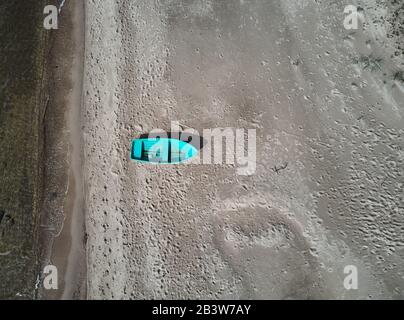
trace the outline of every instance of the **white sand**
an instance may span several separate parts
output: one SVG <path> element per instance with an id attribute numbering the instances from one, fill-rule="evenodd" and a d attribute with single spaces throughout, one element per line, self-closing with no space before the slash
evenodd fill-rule
<path id="1" fill-rule="evenodd" d="M 348 32 L 343 27 L 344 3 L 321 1 L 198 1 L 137 1 L 105 0 L 86 3 L 86 43 L 84 97 L 84 160 L 88 270 L 88 298 L 236 298 L 402 298 L 404 234 L 402 186 L 403 162 L 403 91 L 392 89 L 391 73 L 402 63 L 402 57 L 391 60 L 392 46 L 369 18 L 382 12 L 367 1 L 370 27 L 365 31 Z M 130 140 L 155 128 L 169 129 L 170 121 L 176 121 L 197 129 L 222 127 L 257 128 L 257 170 L 254 176 L 237 176 L 235 167 L 206 165 L 152 166 L 137 164 L 129 160 Z M 354 63 L 354 58 L 372 54 L 383 58 L 382 70 L 371 72 Z M 345 265 L 356 265 L 359 272 L 359 290 L 347 291 L 343 286 Z M 270 169 L 286 162 L 289 166 L 278 174 Z"/>

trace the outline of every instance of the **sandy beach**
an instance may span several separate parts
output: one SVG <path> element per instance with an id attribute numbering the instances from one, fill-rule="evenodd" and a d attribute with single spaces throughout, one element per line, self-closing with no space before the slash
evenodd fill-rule
<path id="1" fill-rule="evenodd" d="M 327 1 L 323 0 L 154 0 L 52 1 L 59 11 L 59 29 L 43 30 L 43 8 L 44 4 L 0 3 L 1 42 L 0 89 L 0 299 L 394 299 L 404 299 L 404 46 L 404 7 L 394 0 Z M 209 158 L 213 140 L 204 136 L 203 163 L 155 165 L 130 160 L 132 141 L 158 128 L 170 132 L 174 123 L 182 130 L 193 128 L 200 133 L 228 131 L 237 150 L 240 140 L 254 138 L 254 160 L 249 170 L 243 170 L 241 161 L 220 164 Z M 56 265 L 58 273 L 58 290 L 46 290 L 42 285 L 44 266 Z M 346 29 L 346 5 L 355 5 L 358 11 L 359 28 Z M 359 286 L 354 290 L 346 289 L 346 267 L 356 268 Z M 246 143 L 240 151 L 251 151 Z"/>
<path id="2" fill-rule="evenodd" d="M 397 37 L 388 37 L 392 8 L 388 2 L 356 1 L 363 11 L 360 30 L 348 31 L 343 27 L 345 1 L 329 3 L 325 1 L 117 1 L 87 2 L 86 11 L 86 47 L 84 81 L 83 135 L 86 223 L 88 236 L 87 249 L 87 297 L 91 299 L 289 299 L 342 299 L 403 298 L 403 209 L 402 186 L 403 164 L 403 83 L 395 79 L 395 72 L 403 68 L 403 57 L 399 50 Z M 205 128 L 234 128 L 257 129 L 257 161 L 255 174 L 241 177 L 233 165 L 198 165 L 150 166 L 129 161 L 130 140 L 156 128 L 169 129 L 172 120 L 201 132 Z M 358 290 L 348 291 L 343 287 L 346 265 L 357 266 L 360 285 Z"/>

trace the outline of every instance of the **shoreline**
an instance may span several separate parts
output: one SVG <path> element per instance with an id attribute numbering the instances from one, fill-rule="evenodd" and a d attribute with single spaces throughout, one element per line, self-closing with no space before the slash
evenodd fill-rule
<path id="1" fill-rule="evenodd" d="M 58 289 L 49 291 L 41 289 L 41 299 L 83 299 L 86 295 L 86 278 L 85 235 L 83 199 L 83 182 L 81 174 L 81 115 L 84 56 L 84 3 L 75 1 L 65 3 L 60 19 L 61 23 L 54 37 L 50 55 L 50 63 L 48 68 L 54 67 L 53 76 L 54 80 L 51 86 L 51 93 L 54 108 L 63 108 L 62 113 L 46 119 L 46 125 L 52 127 L 54 118 L 63 116 L 60 122 L 61 128 L 51 128 L 51 135 L 57 136 L 51 143 L 58 158 L 64 158 L 63 173 L 59 172 L 54 159 L 52 164 L 46 169 L 49 176 L 46 180 L 49 184 L 44 192 L 46 197 L 51 189 L 59 189 L 61 184 L 64 191 L 55 202 L 48 201 L 44 203 L 44 211 L 48 213 L 44 218 L 46 227 L 51 225 L 49 234 L 44 230 L 43 238 L 44 252 L 42 266 L 49 264 L 56 265 L 58 272 Z M 60 142 L 64 146 L 61 148 L 57 147 Z M 57 129 L 62 133 L 56 133 Z"/>

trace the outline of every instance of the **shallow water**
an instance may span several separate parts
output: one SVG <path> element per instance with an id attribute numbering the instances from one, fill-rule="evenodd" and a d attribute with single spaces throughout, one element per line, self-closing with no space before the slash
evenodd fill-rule
<path id="1" fill-rule="evenodd" d="M 42 75 L 42 15 L 43 5 L 42 1 L 3 1 L 0 5 L 0 182 L 0 209 L 2 216 L 0 223 L 0 298 L 34 298 L 36 258 L 35 252 L 36 240 L 36 220 L 39 215 L 40 180 L 39 127 L 40 118 L 39 91 Z"/>

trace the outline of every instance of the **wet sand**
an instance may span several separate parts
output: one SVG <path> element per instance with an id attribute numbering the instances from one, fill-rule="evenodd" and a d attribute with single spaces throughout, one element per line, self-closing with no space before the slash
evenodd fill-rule
<path id="1" fill-rule="evenodd" d="M 69 179 L 69 188 L 68 197 L 73 202 L 69 205 L 70 219 L 69 227 L 70 233 L 71 243 L 65 277 L 65 289 L 62 296 L 63 299 L 82 298 L 86 298 L 86 264 L 85 233 L 84 190 L 81 159 L 82 157 L 82 120 L 81 116 L 82 108 L 82 95 L 84 59 L 84 9 L 85 5 L 78 2 L 73 9 L 74 41 L 76 46 L 74 59 L 72 67 L 73 90 L 70 99 L 70 110 L 68 124 L 70 134 L 71 154 L 71 161 L 70 165 L 71 175 Z"/>
<path id="2" fill-rule="evenodd" d="M 54 65 L 57 65 L 57 79 L 54 84 L 53 92 L 56 97 L 54 103 L 62 103 L 64 111 L 63 135 L 53 140 L 53 145 L 63 144 L 64 148 L 57 150 L 53 149 L 52 152 L 66 158 L 61 174 L 58 174 L 56 169 L 51 163 L 49 171 L 49 176 L 54 178 L 48 187 L 66 191 L 61 193 L 57 201 L 45 202 L 44 209 L 49 212 L 56 209 L 56 202 L 59 206 L 58 214 L 46 218 L 48 224 L 53 225 L 51 233 L 44 241 L 45 247 L 51 243 L 51 248 L 47 249 L 48 257 L 42 265 L 53 264 L 58 268 L 59 290 L 42 290 L 42 299 L 83 299 L 86 295 L 86 272 L 85 233 L 83 201 L 83 182 L 81 172 L 81 121 L 82 87 L 84 44 L 84 5 L 82 1 L 75 0 L 66 2 L 62 10 L 61 26 L 55 35 L 52 51 Z"/>

